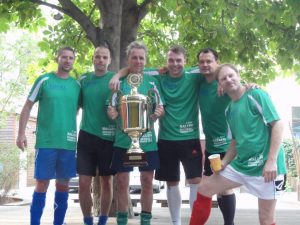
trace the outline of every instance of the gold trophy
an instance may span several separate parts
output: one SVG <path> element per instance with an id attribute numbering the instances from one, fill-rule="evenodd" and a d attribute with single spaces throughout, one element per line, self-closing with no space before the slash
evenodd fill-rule
<path id="1" fill-rule="evenodd" d="M 142 135 L 147 132 L 152 128 L 151 124 L 150 115 L 153 114 L 155 107 L 155 103 L 152 99 L 153 93 L 156 98 L 156 104 L 159 104 L 159 96 L 156 90 L 152 89 L 148 91 L 148 96 L 140 94 L 137 92 L 138 87 L 141 83 L 143 78 L 141 74 L 129 74 L 127 77 L 127 81 L 131 88 L 130 94 L 126 95 L 122 95 L 121 91 L 117 91 L 117 98 L 115 98 L 115 105 L 119 114 L 121 120 L 121 124 L 120 129 L 125 133 L 131 138 L 131 146 L 127 151 L 124 157 L 123 164 L 125 166 L 144 166 L 148 165 L 145 152 L 141 149 L 139 140 Z M 111 102 L 112 106 L 113 99 L 112 97 Z"/>

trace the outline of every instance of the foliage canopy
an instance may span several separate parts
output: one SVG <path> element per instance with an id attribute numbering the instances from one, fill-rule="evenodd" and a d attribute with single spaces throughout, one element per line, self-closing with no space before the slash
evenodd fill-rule
<path id="1" fill-rule="evenodd" d="M 77 60 L 82 66 L 78 73 L 88 68 L 91 63 L 91 56 L 93 47 L 105 42 L 112 48 L 113 64 L 111 69 L 115 70 L 126 63 L 125 50 L 128 43 L 136 39 L 144 41 L 148 47 L 149 51 L 148 66 L 160 67 L 165 60 L 165 54 L 170 45 L 181 44 L 188 50 L 188 65 L 196 65 L 196 55 L 199 49 L 209 47 L 216 49 L 220 54 L 221 62 L 230 62 L 240 65 L 245 79 L 261 84 L 265 84 L 284 71 L 287 74 L 300 71 L 299 61 L 300 57 L 300 1 L 296 0 L 179 0 L 113 0 L 109 1 L 101 0 L 21 0 L 3 0 L 0 9 L 0 31 L 6 32 L 12 23 L 17 27 L 35 31 L 40 28 L 44 29 L 44 38 L 39 45 L 42 50 L 53 56 L 55 50 L 62 45 L 74 46 L 78 53 Z M 58 21 L 45 17 L 45 12 L 39 6 L 50 9 L 50 14 L 58 19 L 62 14 L 62 19 Z M 45 66 L 48 60 L 44 60 Z"/>

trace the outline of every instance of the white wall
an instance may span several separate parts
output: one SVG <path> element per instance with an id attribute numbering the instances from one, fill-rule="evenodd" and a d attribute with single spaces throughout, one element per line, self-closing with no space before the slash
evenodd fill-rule
<path id="1" fill-rule="evenodd" d="M 281 118 L 284 122 L 285 124 L 284 137 L 286 138 L 290 138 L 291 136 L 289 125 L 292 119 L 292 106 L 300 106 L 300 86 L 296 81 L 294 76 L 292 77 L 288 77 L 284 78 L 280 77 L 276 78 L 276 80 L 267 85 L 266 89 L 270 95 L 274 103 Z"/>

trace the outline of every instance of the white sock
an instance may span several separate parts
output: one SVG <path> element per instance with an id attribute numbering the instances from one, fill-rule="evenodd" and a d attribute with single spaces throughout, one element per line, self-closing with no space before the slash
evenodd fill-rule
<path id="1" fill-rule="evenodd" d="M 193 204 L 197 197 L 198 185 L 200 184 L 189 184 L 190 190 L 189 202 L 190 206 L 190 207 L 191 212 L 193 208 Z"/>
<path id="2" fill-rule="evenodd" d="M 171 215 L 172 223 L 174 225 L 181 225 L 181 195 L 178 184 L 177 186 L 171 186 L 167 188 L 167 195 L 168 207 Z"/>

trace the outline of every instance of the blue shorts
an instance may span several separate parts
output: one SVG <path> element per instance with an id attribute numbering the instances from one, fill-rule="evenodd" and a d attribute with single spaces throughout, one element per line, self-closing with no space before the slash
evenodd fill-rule
<path id="1" fill-rule="evenodd" d="M 114 152 L 112 162 L 111 169 L 117 172 L 129 172 L 133 171 L 133 167 L 123 165 L 123 159 L 126 152 L 126 149 L 122 148 L 114 147 Z M 139 167 L 139 171 L 152 171 L 158 169 L 160 164 L 159 159 L 158 152 L 156 151 L 151 151 L 147 152 L 144 153 L 146 153 L 146 157 L 148 164 L 147 166 Z"/>
<path id="2" fill-rule="evenodd" d="M 35 160 L 35 165 L 34 178 L 38 180 L 63 179 L 68 179 L 76 176 L 76 151 L 70 150 L 60 149 L 44 148 L 36 149 Z"/>

